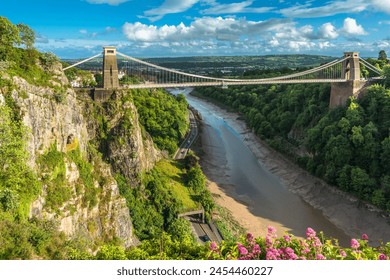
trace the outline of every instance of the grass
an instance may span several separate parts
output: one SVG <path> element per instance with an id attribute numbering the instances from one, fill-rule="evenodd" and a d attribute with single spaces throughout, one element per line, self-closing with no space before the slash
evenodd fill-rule
<path id="1" fill-rule="evenodd" d="M 229 210 L 221 206 L 217 205 L 215 211 L 214 216 L 214 220 L 224 240 L 229 241 L 235 241 L 240 236 L 246 234 L 246 230 L 236 221 Z"/>
<path id="2" fill-rule="evenodd" d="M 182 202 L 185 211 L 194 210 L 192 209 L 197 209 L 200 207 L 191 199 L 192 195 L 189 188 L 185 186 L 185 182 L 184 177 L 185 175 L 184 168 L 180 166 L 180 163 L 168 160 L 161 160 L 156 164 L 155 169 L 157 172 L 168 179 L 170 183 L 169 186 L 173 194 L 178 200 Z"/>

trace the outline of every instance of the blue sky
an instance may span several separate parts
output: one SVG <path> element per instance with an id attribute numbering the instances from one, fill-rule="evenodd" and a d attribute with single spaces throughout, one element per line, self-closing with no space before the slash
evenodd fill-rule
<path id="1" fill-rule="evenodd" d="M 204 55 L 255 55 L 304 53 L 341 56 L 343 51 L 360 51 L 362 56 L 377 56 L 379 51 L 383 49 L 390 53 L 390 0 L 314 0 L 300 1 L 278 0 L 70 0 L 63 1 L 48 0 L 0 0 L 0 16 L 4 16 L 14 23 L 26 23 L 37 33 L 36 47 L 42 51 L 50 51 L 62 58 L 75 58 L 88 57 L 100 52 L 103 45 L 114 45 L 123 53 L 137 57 L 181 56 Z"/>

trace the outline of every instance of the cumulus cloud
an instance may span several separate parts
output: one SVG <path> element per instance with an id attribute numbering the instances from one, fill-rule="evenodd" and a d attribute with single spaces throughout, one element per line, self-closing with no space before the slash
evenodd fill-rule
<path id="1" fill-rule="evenodd" d="M 182 23 L 176 26 L 174 25 L 165 25 L 160 27 L 153 25 L 147 25 L 139 22 L 133 23 L 125 23 L 123 27 L 123 31 L 126 37 L 131 41 L 155 42 L 170 41 L 176 41 L 180 42 L 184 40 L 190 41 L 193 40 L 232 40 L 230 41 L 237 40 L 244 36 L 259 36 L 263 35 L 269 31 L 279 30 L 290 25 L 291 20 L 287 19 L 271 19 L 264 21 L 249 21 L 245 19 L 226 18 L 218 17 L 202 17 L 195 20 L 187 26 Z"/>
<path id="2" fill-rule="evenodd" d="M 333 48 L 337 49 L 332 41 L 337 39 L 337 46 L 341 42 L 338 38 L 343 37 L 350 41 L 358 36 L 367 34 L 362 26 L 357 23 L 354 18 L 346 18 L 339 28 L 329 22 L 315 28 L 311 25 L 298 26 L 298 23 L 287 18 L 281 19 L 270 19 L 262 21 L 250 21 L 245 18 L 219 17 L 205 17 L 194 19 L 190 24 L 168 25 L 160 26 L 138 22 L 134 23 L 125 23 L 122 28 L 124 34 L 131 43 L 141 48 L 152 50 L 162 48 L 167 52 L 177 54 L 177 52 L 187 52 L 199 54 L 203 51 L 209 55 L 215 54 L 234 53 L 254 53 L 258 51 L 272 50 L 276 48 L 280 51 L 290 52 L 305 51 L 315 51 Z"/>
<path id="3" fill-rule="evenodd" d="M 344 1 L 333 1 L 329 2 L 325 5 L 317 7 L 313 7 L 311 2 L 302 5 L 300 4 L 287 8 L 282 9 L 278 12 L 287 17 L 298 18 L 310 18 L 323 17 L 346 13 L 358 13 L 363 11 L 367 9 L 370 5 L 367 1 L 361 0 L 348 0 Z M 382 1 L 384 0 L 377 0 Z M 377 1 L 373 0 L 371 1 Z"/>
<path id="4" fill-rule="evenodd" d="M 159 26 L 151 24 L 135 23 L 125 23 L 122 28 L 125 35 L 131 44 L 137 45 L 138 50 L 144 49 L 152 52 L 159 50 L 165 54 L 182 55 L 198 55 L 205 54 L 209 55 L 238 54 L 251 54 L 268 52 L 316 52 L 320 50 L 336 48 L 331 41 L 336 39 L 341 35 L 361 32 L 357 23 L 349 20 L 346 21 L 346 25 L 339 29 L 330 23 L 326 23 L 316 29 L 310 25 L 299 26 L 290 19 L 272 19 L 261 21 L 251 21 L 243 18 L 201 17 L 188 24 L 170 25 Z"/>
<path id="5" fill-rule="evenodd" d="M 260 7 L 258 8 L 254 7 L 250 7 L 253 3 L 255 1 L 251 0 L 247 0 L 247 1 L 235 3 L 225 4 L 220 4 L 214 1 L 210 2 L 206 2 L 213 7 L 211 7 L 200 12 L 203 14 L 227 14 L 248 13 L 263 13 L 268 12 L 274 10 L 274 8 L 272 7 Z"/>
<path id="6" fill-rule="evenodd" d="M 148 10 L 144 12 L 144 17 L 148 18 L 149 20 L 154 21 L 161 19 L 164 15 L 171 14 L 183 12 L 187 10 L 193 6 L 195 4 L 199 2 L 199 0 L 165 0 L 162 5 L 156 8 Z"/>
<path id="7" fill-rule="evenodd" d="M 390 14 L 390 1 L 388 0 L 371 0 L 372 5 L 375 10 L 384 12 Z"/>
<path id="8" fill-rule="evenodd" d="M 106 4 L 115 6 L 129 1 L 131 0 L 85 0 L 89 3 L 92 4 Z"/>
<path id="9" fill-rule="evenodd" d="M 344 21 L 343 27 L 341 30 L 341 32 L 345 34 L 347 36 L 366 35 L 367 35 L 367 33 L 362 26 L 357 24 L 356 20 L 351 18 L 346 18 Z"/>
<path id="10" fill-rule="evenodd" d="M 330 23 L 324 23 L 319 29 L 319 36 L 320 38 L 329 39 L 336 39 L 339 35 L 337 31 L 335 26 L 334 26 Z"/>

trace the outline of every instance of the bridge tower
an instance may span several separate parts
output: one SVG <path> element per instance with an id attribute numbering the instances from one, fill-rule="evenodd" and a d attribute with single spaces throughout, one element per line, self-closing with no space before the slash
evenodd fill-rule
<path id="1" fill-rule="evenodd" d="M 116 48 L 112 46 L 107 46 L 103 47 L 103 88 L 106 89 L 114 89 L 119 87 L 118 71 L 116 55 Z"/>
<path id="2" fill-rule="evenodd" d="M 360 71 L 359 52 L 345 52 L 343 57 L 347 58 L 343 61 L 342 70 L 342 78 L 346 80 L 346 82 L 340 83 L 331 83 L 331 91 L 329 107 L 332 108 L 345 105 L 348 99 L 352 96 L 359 97 L 362 93 L 367 83 L 365 80 L 361 80 Z"/>

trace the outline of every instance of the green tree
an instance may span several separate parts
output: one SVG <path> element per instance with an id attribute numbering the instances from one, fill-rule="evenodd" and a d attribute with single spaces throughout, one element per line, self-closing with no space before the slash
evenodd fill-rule
<path id="1" fill-rule="evenodd" d="M 382 50 L 379 52 L 378 59 L 379 60 L 385 60 L 386 62 L 387 58 L 387 55 L 385 51 L 386 50 Z"/>
<path id="2" fill-rule="evenodd" d="M 35 41 L 35 32 L 28 26 L 24 24 L 20 23 L 16 25 L 19 30 L 20 44 L 22 44 L 28 49 L 32 49 L 34 45 Z"/>
<path id="3" fill-rule="evenodd" d="M 20 44 L 21 41 L 19 35 L 19 29 L 14 25 L 6 18 L 0 16 L 0 60 L 8 60 L 10 56 L 11 58 L 13 52 L 12 48 L 16 43 L 16 45 Z"/>
<path id="4" fill-rule="evenodd" d="M 193 189 L 195 193 L 199 194 L 200 193 L 204 190 L 206 182 L 205 176 L 204 175 L 199 165 L 197 165 L 189 170 L 187 174 L 187 176 L 188 186 L 192 188 Z"/>
<path id="5" fill-rule="evenodd" d="M 29 206 L 33 198 L 38 194 L 39 188 L 38 180 L 36 176 L 27 165 L 28 154 L 26 148 L 25 126 L 14 116 L 12 111 L 6 106 L 0 106 L 0 166 L 3 168 L 0 168 L 0 208 L 4 211 L 12 211 L 12 213 L 20 218 L 26 218 Z"/>
<path id="6" fill-rule="evenodd" d="M 390 65 L 385 65 L 382 70 L 383 75 L 385 78 L 384 83 L 387 88 L 389 88 L 390 86 Z"/>

